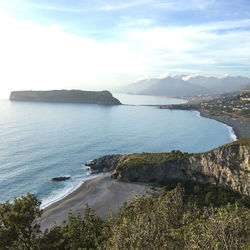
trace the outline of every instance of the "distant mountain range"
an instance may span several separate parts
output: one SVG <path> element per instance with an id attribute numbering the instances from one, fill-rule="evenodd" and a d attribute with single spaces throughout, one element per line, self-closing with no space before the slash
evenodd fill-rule
<path id="1" fill-rule="evenodd" d="M 170 76 L 163 78 L 159 79 L 155 78 L 143 80 L 122 87 L 119 91 L 123 93 L 146 95 L 169 96 L 191 96 L 203 94 L 214 94 L 231 92 L 239 90 L 245 88 L 250 85 L 250 78 L 244 77 L 232 77 L 228 76 L 222 77 L 193 76 L 184 75 L 178 75 L 180 76 L 170 77 Z"/>

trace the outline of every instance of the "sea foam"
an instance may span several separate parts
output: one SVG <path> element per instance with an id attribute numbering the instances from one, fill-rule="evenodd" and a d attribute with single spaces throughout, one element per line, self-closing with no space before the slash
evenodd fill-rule
<path id="1" fill-rule="evenodd" d="M 52 193 L 49 197 L 42 200 L 42 203 L 40 207 L 42 209 L 44 209 L 49 206 L 56 202 L 61 200 L 67 196 L 71 193 L 78 189 L 84 182 L 88 180 L 96 177 L 98 175 L 91 174 L 91 176 L 86 177 L 83 179 L 73 184 L 71 183 L 73 182 L 69 182 L 68 185 L 66 185 L 64 189 L 60 190 L 57 190 L 53 192 Z"/>

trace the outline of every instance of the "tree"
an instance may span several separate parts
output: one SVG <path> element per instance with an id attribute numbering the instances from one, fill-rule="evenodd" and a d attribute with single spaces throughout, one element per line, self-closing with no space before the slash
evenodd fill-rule
<path id="1" fill-rule="evenodd" d="M 101 245 L 103 241 L 106 241 L 109 234 L 105 233 L 107 232 L 108 223 L 104 221 L 98 216 L 96 214 L 87 204 L 82 218 L 80 213 L 75 217 L 70 210 L 67 224 L 66 222 L 61 226 L 54 225 L 50 230 L 46 230 L 43 238 L 41 241 L 41 249 L 97 249 L 97 247 Z"/>
<path id="2" fill-rule="evenodd" d="M 196 218 L 186 229 L 185 238 L 187 239 L 186 243 L 187 249 L 216 249 L 214 250 L 228 249 L 232 250 L 237 249 L 246 249 L 249 244 L 249 221 L 250 223 L 249 209 L 242 207 L 240 207 L 236 204 L 232 205 L 228 204 L 229 205 L 223 207 L 217 208 L 210 207 L 205 209 L 202 216 Z"/>
<path id="3" fill-rule="evenodd" d="M 34 249 L 39 243 L 40 233 L 41 235 L 40 226 L 36 220 L 41 216 L 42 212 L 40 209 L 41 202 L 33 195 L 27 192 L 27 195 L 20 198 L 15 198 L 12 204 L 8 201 L 4 203 L 0 203 L 0 248 L 7 249 L 5 248 L 16 249 Z"/>

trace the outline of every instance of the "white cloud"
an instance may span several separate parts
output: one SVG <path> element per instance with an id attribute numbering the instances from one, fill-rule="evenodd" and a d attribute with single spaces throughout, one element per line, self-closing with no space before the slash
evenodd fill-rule
<path id="1" fill-rule="evenodd" d="M 144 29 L 134 29 L 129 31 L 127 35 L 128 39 L 136 45 L 138 51 L 144 54 L 145 61 L 154 68 L 162 68 L 162 65 L 169 66 L 188 65 L 199 68 L 203 65 L 214 65 L 215 69 L 217 64 L 245 64 L 245 65 L 249 64 L 250 52 L 250 31 L 245 29 L 237 29 L 227 30 L 230 26 L 234 28 L 239 27 L 243 28 L 247 27 L 249 20 L 242 20 L 242 21 L 214 23 L 203 25 L 180 27 L 163 27 Z M 221 32 L 221 30 L 226 30 L 226 32 Z"/>
<path id="2" fill-rule="evenodd" d="M 45 10 L 49 10 L 61 12 L 67 12 L 76 13 L 80 13 L 86 11 L 86 8 L 72 8 L 59 6 L 51 4 L 50 5 L 46 4 L 47 5 L 43 4 L 45 5 L 39 4 L 31 4 L 31 2 L 28 6 L 29 8 L 33 8 Z"/>
<path id="3" fill-rule="evenodd" d="M 4 0 L 0 0 L 0 5 L 5 8 L 7 9 L 16 10 L 19 12 L 25 10 L 37 9 L 40 10 L 46 10 L 59 12 L 63 12 L 78 13 L 85 12 L 90 9 L 90 6 L 88 9 L 86 6 L 78 5 L 74 5 L 74 7 L 71 7 L 67 6 L 67 7 L 61 3 L 56 3 L 52 1 L 50 3 L 46 2 L 38 1 L 36 2 L 32 0 L 14 0 L 8 1 Z M 91 9 L 94 8 L 91 5 Z"/>
<path id="4" fill-rule="evenodd" d="M 220 76 L 217 77 L 220 79 L 221 79 L 229 77 L 229 74 L 226 73 Z"/>
<path id="5" fill-rule="evenodd" d="M 159 2 L 157 3 L 153 6 L 169 11 L 178 11 L 197 10 L 205 10 L 212 5 L 216 4 L 217 3 L 213 0 L 205 0 L 207 1 L 201 0 L 180 0 L 176 1 L 168 0 L 169 1 Z"/>
<path id="6" fill-rule="evenodd" d="M 231 30 L 241 28 L 249 28 L 250 26 L 250 19 L 242 19 L 244 20 L 227 21 L 215 22 L 201 25 L 197 26 L 198 29 L 204 31 L 214 31 L 227 30 Z"/>
<path id="7" fill-rule="evenodd" d="M 114 11 L 118 10 L 125 9 L 141 5 L 146 4 L 152 2 L 152 0 L 133 0 L 135 1 L 126 2 L 122 2 L 118 4 L 117 3 L 115 4 L 108 4 L 103 6 L 98 9 L 101 11 Z"/>
<path id="8" fill-rule="evenodd" d="M 165 72 L 161 74 L 156 78 L 160 79 L 165 78 L 171 76 L 171 72 Z"/>
<path id="9" fill-rule="evenodd" d="M 200 75 L 198 74 L 192 74 L 190 75 L 184 76 L 183 75 L 182 80 L 187 81 L 191 79 L 192 78 L 194 78 Z"/>

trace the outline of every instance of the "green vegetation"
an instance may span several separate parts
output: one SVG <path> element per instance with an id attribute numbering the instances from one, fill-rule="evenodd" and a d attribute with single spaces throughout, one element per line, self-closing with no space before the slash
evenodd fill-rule
<path id="1" fill-rule="evenodd" d="M 44 234 L 41 238 L 40 245 L 40 249 L 92 249 L 96 249 L 102 245 L 110 236 L 110 225 L 108 221 L 106 222 L 100 219 L 95 213 L 92 209 L 87 206 L 85 209 L 83 219 L 79 213 L 78 216 L 74 217 L 71 212 L 69 212 L 68 223 L 65 223 L 61 226 L 54 225 L 50 230 L 47 229 Z"/>
<path id="2" fill-rule="evenodd" d="M 28 193 L 27 195 L 22 197 L 18 199 L 15 198 L 13 204 L 8 201 L 4 203 L 0 204 L 0 249 L 35 249 L 38 247 L 40 238 L 40 227 L 35 220 L 41 216 L 42 212 L 39 208 L 41 203 L 34 195 Z"/>
<path id="3" fill-rule="evenodd" d="M 249 198 L 211 185 L 207 186 L 193 183 L 186 183 L 178 184 L 173 182 L 164 186 L 161 191 L 148 196 L 140 197 L 124 204 L 116 218 L 111 215 L 107 220 L 100 219 L 90 207 L 86 207 L 83 218 L 79 215 L 74 217 L 70 211 L 68 222 L 60 226 L 56 225 L 42 233 L 36 220 L 41 214 L 39 207 L 40 203 L 35 196 L 29 194 L 19 199 L 15 199 L 12 205 L 8 202 L 0 204 L 0 249 L 178 249 L 214 249 L 218 250 L 225 249 L 247 249 L 250 243 L 249 233 L 250 217 L 249 209 L 250 205 Z"/>
<path id="4" fill-rule="evenodd" d="M 196 204 L 200 207 L 213 205 L 212 206 L 216 207 L 224 206 L 229 203 L 234 204 L 236 203 L 250 209 L 250 197 L 246 195 L 243 195 L 232 190 L 224 188 L 218 185 L 213 185 L 208 183 L 204 184 L 197 183 L 189 181 L 184 181 L 180 183 L 184 189 L 184 196 L 183 198 L 185 203 L 191 202 Z M 166 192 L 173 190 L 180 182 L 176 181 L 168 181 L 168 182 L 157 184 Z"/>
<path id="5" fill-rule="evenodd" d="M 116 169 L 120 171 L 125 170 L 131 168 L 135 168 L 147 165 L 151 165 L 158 164 L 170 161 L 180 160 L 187 157 L 191 155 L 192 154 L 185 153 L 187 152 L 183 153 L 181 151 L 177 150 L 173 150 L 169 153 L 148 153 L 142 152 L 144 153 L 139 153 L 123 155 L 120 157 L 119 162 Z"/>

